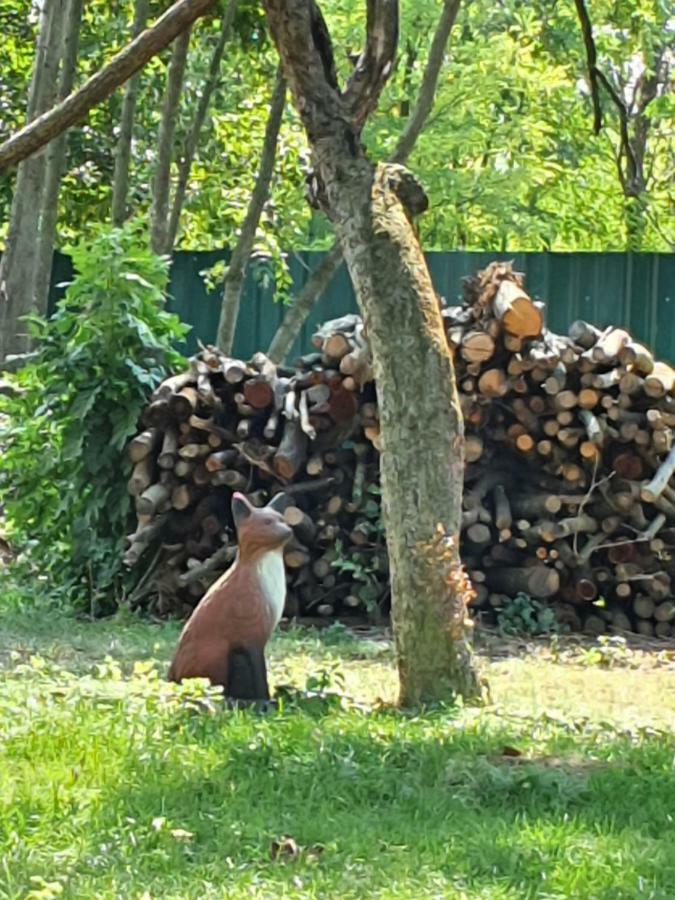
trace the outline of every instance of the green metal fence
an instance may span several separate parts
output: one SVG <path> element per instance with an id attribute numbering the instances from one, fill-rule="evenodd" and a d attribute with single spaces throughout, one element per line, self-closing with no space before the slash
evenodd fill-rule
<path id="1" fill-rule="evenodd" d="M 547 303 L 547 324 L 555 331 L 564 332 L 572 320 L 583 318 L 599 326 L 613 324 L 626 327 L 639 340 L 649 345 L 661 359 L 675 360 L 675 254 L 571 253 L 546 253 L 440 252 L 430 251 L 426 255 L 436 290 L 452 304 L 461 298 L 461 279 L 495 259 L 513 260 L 516 269 L 525 273 L 528 292 Z M 205 343 L 214 341 L 219 313 L 219 295 L 208 292 L 199 273 L 227 256 L 226 251 L 208 252 L 177 252 L 174 256 L 169 287 L 168 306 L 192 327 L 186 349 L 189 353 L 196 348 L 198 339 Z M 267 348 L 283 315 L 284 307 L 274 301 L 272 291 L 262 286 L 250 271 L 247 277 L 235 339 L 235 354 L 246 359 L 256 351 Z M 310 350 L 310 338 L 316 324 L 357 309 L 350 280 L 343 266 L 307 321 L 291 353 L 291 357 Z M 321 258 L 321 253 L 308 251 L 291 254 L 289 261 L 295 290 L 300 289 Z M 56 285 L 71 275 L 70 261 L 57 253 L 52 280 L 52 303 L 59 292 Z"/>

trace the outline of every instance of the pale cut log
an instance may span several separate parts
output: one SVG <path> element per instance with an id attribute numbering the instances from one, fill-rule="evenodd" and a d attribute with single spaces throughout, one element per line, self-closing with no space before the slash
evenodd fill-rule
<path id="1" fill-rule="evenodd" d="M 175 475 L 180 478 L 188 478 L 196 467 L 196 463 L 192 461 L 179 459 L 175 464 L 173 470 Z"/>
<path id="2" fill-rule="evenodd" d="M 487 397 L 495 398 L 504 396 L 508 391 L 508 381 L 503 370 L 498 368 L 493 368 L 485 371 L 480 377 L 478 381 L 478 389 L 480 393 Z"/>
<path id="3" fill-rule="evenodd" d="M 639 594 L 633 599 L 632 608 L 635 615 L 642 619 L 651 619 L 655 609 L 655 604 L 652 598 L 643 594 Z"/>
<path id="4" fill-rule="evenodd" d="M 154 461 L 151 456 L 147 456 L 135 464 L 127 484 L 128 493 L 134 496 L 138 496 L 144 492 L 151 484 L 154 476 L 155 466 Z"/>
<path id="5" fill-rule="evenodd" d="M 170 396 L 168 401 L 170 410 L 173 417 L 179 421 L 187 420 L 190 416 L 196 412 L 199 404 L 199 395 L 197 389 L 193 387 L 186 386 L 177 393 Z"/>
<path id="6" fill-rule="evenodd" d="M 522 339 L 538 337 L 541 333 L 543 325 L 543 318 L 541 312 L 524 290 L 513 281 L 508 279 L 503 279 L 492 302 L 492 309 L 495 316 L 502 324 L 506 332 Z"/>
<path id="7" fill-rule="evenodd" d="M 159 442 L 161 438 L 161 431 L 157 428 L 151 428 L 142 432 L 131 440 L 128 447 L 128 454 L 130 459 L 133 463 L 137 463 L 144 459 L 152 452 Z"/>
<path id="8" fill-rule="evenodd" d="M 552 373 L 545 378 L 543 382 L 543 387 L 546 394 L 551 395 L 555 395 L 564 390 L 567 380 L 567 370 L 564 363 L 560 361 L 555 366 Z"/>
<path id="9" fill-rule="evenodd" d="M 232 465 L 237 458 L 238 454 L 237 450 L 231 448 L 223 451 L 217 451 L 210 454 L 205 461 L 205 466 L 208 472 L 216 472 L 227 468 Z"/>
<path id="10" fill-rule="evenodd" d="M 206 443 L 202 444 L 198 443 L 188 443 L 178 449 L 178 456 L 182 459 L 188 459 L 192 460 L 199 459 L 211 455 L 211 447 Z"/>
<path id="11" fill-rule="evenodd" d="M 538 565 L 537 566 L 518 568 L 491 568 L 486 570 L 486 579 L 488 586 L 513 596 L 521 591 L 533 598 L 545 599 L 554 595 L 559 591 L 560 579 L 557 570 Z"/>
<path id="12" fill-rule="evenodd" d="M 656 606 L 653 616 L 657 622 L 667 622 L 669 623 L 675 621 L 675 602 L 668 600 Z"/>
<path id="13" fill-rule="evenodd" d="M 619 354 L 624 345 L 631 340 L 629 333 L 623 329 L 617 328 L 610 328 L 605 331 L 594 345 L 590 351 L 591 359 L 598 363 L 607 364 L 617 362 Z"/>
<path id="14" fill-rule="evenodd" d="M 164 435 L 161 450 L 157 460 L 158 466 L 163 469 L 173 469 L 176 463 L 178 435 L 175 429 L 169 428 Z"/>
<path id="15" fill-rule="evenodd" d="M 286 508 L 283 515 L 285 520 L 293 529 L 298 539 L 304 544 L 312 544 L 315 539 L 317 530 L 316 525 L 310 516 L 296 506 L 291 505 Z"/>
<path id="16" fill-rule="evenodd" d="M 510 503 L 512 510 L 521 516 L 531 517 L 554 515 L 560 511 L 562 504 L 558 496 L 551 494 L 543 494 L 529 495 L 518 492 L 514 492 L 510 499 Z"/>
<path id="17" fill-rule="evenodd" d="M 174 509 L 181 510 L 187 509 L 193 502 L 195 495 L 195 488 L 188 484 L 182 484 L 175 487 L 171 493 L 171 504 Z"/>
<path id="18" fill-rule="evenodd" d="M 634 341 L 628 341 L 620 351 L 618 357 L 622 366 L 629 367 L 640 374 L 647 375 L 651 373 L 654 367 L 655 362 L 652 353 L 643 345 Z"/>
<path id="19" fill-rule="evenodd" d="M 654 503 L 663 493 L 675 471 L 675 448 L 673 448 L 662 463 L 652 479 L 641 488 L 640 494 L 642 499 L 647 502 Z"/>
<path id="20" fill-rule="evenodd" d="M 170 490 L 165 484 L 156 483 L 147 488 L 136 500 L 136 511 L 139 516 L 154 516 L 161 511 L 165 504 L 169 501 L 170 495 Z"/>
<path id="21" fill-rule="evenodd" d="M 644 390 L 647 396 L 654 398 L 660 398 L 673 391 L 675 387 L 675 370 L 665 363 L 661 362 L 656 362 L 651 373 L 644 378 Z"/>
<path id="22" fill-rule="evenodd" d="M 553 407 L 558 411 L 567 411 L 576 407 L 578 403 L 578 396 L 574 391 L 568 390 L 562 391 L 553 398 Z"/>
<path id="23" fill-rule="evenodd" d="M 512 514 L 509 502 L 504 486 L 498 483 L 494 489 L 495 525 L 501 531 L 505 529 L 510 529 L 512 524 Z"/>
<path id="24" fill-rule="evenodd" d="M 464 447 L 465 463 L 470 464 L 475 462 L 482 457 L 484 446 L 482 438 L 478 435 L 467 435 L 465 439 L 465 449 Z"/>
<path id="25" fill-rule="evenodd" d="M 491 359 L 495 351 L 495 341 L 490 335 L 483 331 L 468 331 L 462 338 L 460 351 L 461 357 L 469 362 L 482 363 Z"/>
<path id="26" fill-rule="evenodd" d="M 634 372 L 625 372 L 621 377 L 619 383 L 619 388 L 622 394 L 630 396 L 635 396 L 643 392 L 645 385 L 643 377 Z"/>

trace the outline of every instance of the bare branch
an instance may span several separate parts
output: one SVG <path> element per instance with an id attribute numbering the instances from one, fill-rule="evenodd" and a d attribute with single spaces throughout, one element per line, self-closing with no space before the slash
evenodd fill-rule
<path id="1" fill-rule="evenodd" d="M 359 58 L 345 91 L 345 96 L 350 108 L 353 122 L 359 132 L 370 114 L 375 109 L 381 92 L 392 70 L 398 42 L 399 29 L 398 8 L 398 0 L 367 0 L 366 46 Z"/>
<path id="2" fill-rule="evenodd" d="M 152 26 L 132 41 L 105 66 L 97 72 L 77 91 L 14 134 L 0 146 L 0 171 L 19 162 L 34 153 L 68 128 L 85 118 L 90 109 L 108 97 L 122 84 L 212 7 L 216 0 L 178 0 Z"/>
<path id="3" fill-rule="evenodd" d="M 311 143 L 333 137 L 335 120 L 344 120 L 346 127 L 351 128 L 349 110 L 337 88 L 330 35 L 316 0 L 262 0 L 272 36 L 278 51 L 285 76 Z"/>

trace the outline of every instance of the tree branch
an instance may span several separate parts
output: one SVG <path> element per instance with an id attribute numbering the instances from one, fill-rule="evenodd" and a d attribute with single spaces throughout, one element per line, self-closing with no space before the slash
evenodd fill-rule
<path id="1" fill-rule="evenodd" d="M 389 162 L 402 164 L 406 161 L 427 121 L 434 102 L 439 76 L 451 31 L 454 25 L 461 2 L 461 0 L 445 0 L 443 8 L 432 40 L 415 107 L 402 133 L 390 158 Z"/>
<path id="2" fill-rule="evenodd" d="M 311 143 L 333 138 L 336 120 L 343 120 L 346 126 L 351 128 L 349 110 L 337 88 L 337 82 L 334 76 L 333 52 L 329 33 L 319 7 L 315 0 L 262 0 L 272 36 L 278 51 L 285 76 Z"/>
<path id="3" fill-rule="evenodd" d="M 357 62 L 344 94 L 350 109 L 353 122 L 359 133 L 370 113 L 375 109 L 381 92 L 392 70 L 398 42 L 399 27 L 398 14 L 398 0 L 367 0 L 366 46 Z"/>
<path id="4" fill-rule="evenodd" d="M 594 112 L 594 134 L 599 134 L 602 127 L 602 110 L 599 93 L 597 62 L 597 53 L 593 36 L 591 22 L 585 5 L 584 0 L 575 0 L 575 4 L 585 45 L 590 89 Z"/>
<path id="5" fill-rule="evenodd" d="M 65 130 L 83 119 L 91 108 L 108 97 L 122 84 L 213 6 L 215 0 L 178 0 L 152 26 L 132 41 L 105 66 L 97 72 L 77 91 L 14 134 L 0 146 L 0 171 L 28 157 Z"/>

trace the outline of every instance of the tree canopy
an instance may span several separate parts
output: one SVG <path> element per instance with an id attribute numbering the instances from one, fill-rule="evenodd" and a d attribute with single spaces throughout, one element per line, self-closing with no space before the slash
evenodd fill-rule
<path id="1" fill-rule="evenodd" d="M 599 85 L 604 124 L 597 135 L 593 129 L 593 104 L 585 46 L 574 3 L 506 1 L 500 4 L 474 3 L 462 5 L 439 83 L 435 107 L 410 160 L 431 197 L 431 208 L 421 224 L 421 236 L 427 248 L 528 250 L 671 249 L 675 236 L 667 214 L 674 155 L 668 128 L 674 113 L 672 95 L 667 90 L 672 16 L 663 0 L 599 1 L 590 10 L 599 70 L 616 95 Z M 211 249 L 232 243 L 244 219 L 256 173 L 274 81 L 276 54 L 267 35 L 262 9 L 255 0 L 241 0 L 191 170 L 176 246 L 185 249 Z M 86 126 L 71 130 L 59 213 L 58 242 L 85 235 L 95 223 L 109 221 L 115 150 L 123 99 L 122 89 L 91 112 Z M 282 249 L 330 246 L 333 237 L 329 224 L 305 205 L 306 142 L 290 103 L 284 115 L 271 190 L 257 233 L 257 251 L 277 259 Z M 419 86 L 438 10 L 435 0 L 403 0 L 400 48 L 395 71 L 363 136 L 374 158 L 386 158 L 404 127 Z M 0 16 L 4 39 L 0 48 L 0 140 L 23 125 L 38 17 L 31 0 L 9 0 Z M 149 215 L 159 122 L 170 48 L 141 72 L 132 146 L 129 204 L 133 215 Z M 85 5 L 76 83 L 83 82 L 130 39 L 134 14 L 133 0 L 110 4 L 95 0 Z M 220 31 L 222 4 L 193 27 L 176 133 L 176 147 L 183 145 Z M 361 47 L 360 2 L 338 0 L 325 11 L 338 50 L 336 64 L 344 77 Z M 640 194 L 628 204 L 622 166 L 622 113 L 616 97 L 624 102 L 631 136 L 641 127 L 645 134 Z M 0 241 L 5 237 L 14 172 L 0 174 Z M 641 113 L 639 107 L 649 77 L 659 83 Z M 167 4 L 152 0 L 147 14 L 154 19 Z M 629 236 L 636 211 L 640 219 L 637 235 Z"/>

